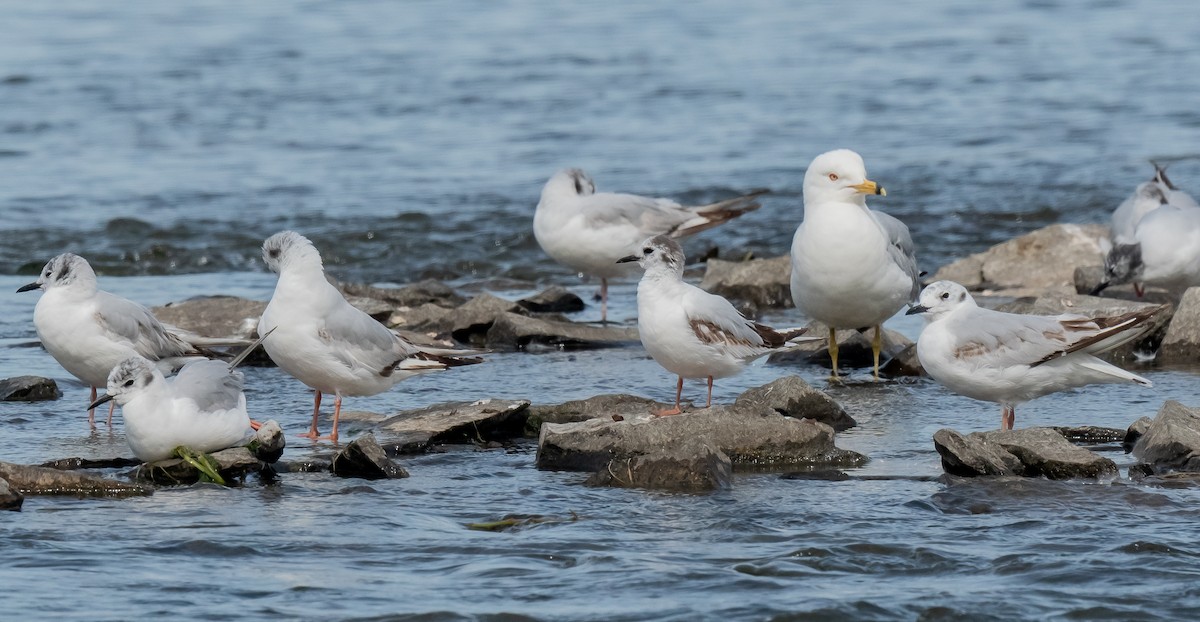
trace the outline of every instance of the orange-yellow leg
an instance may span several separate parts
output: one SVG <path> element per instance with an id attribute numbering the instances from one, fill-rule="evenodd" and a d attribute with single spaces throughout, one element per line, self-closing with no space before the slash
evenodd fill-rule
<path id="1" fill-rule="evenodd" d="M 830 379 L 835 381 L 839 379 L 837 368 L 838 349 L 839 351 L 836 335 L 836 328 L 832 327 L 829 327 L 828 349 L 830 356 L 832 369 Z"/>
<path id="2" fill-rule="evenodd" d="M 872 342 L 872 348 L 874 367 L 874 378 L 876 382 L 880 379 L 879 371 L 880 355 L 882 347 L 882 330 L 881 325 L 875 325 L 874 330 L 874 336 Z"/>
<path id="3" fill-rule="evenodd" d="M 258 431 L 262 427 L 263 423 L 255 420 L 251 419 L 249 424 L 252 430 Z"/>
<path id="4" fill-rule="evenodd" d="M 309 438 L 315 440 L 319 440 L 318 423 L 318 417 L 322 396 L 321 391 L 316 391 L 315 394 L 313 414 L 312 422 L 310 430 L 308 432 L 300 434 L 299 437 Z"/>
<path id="5" fill-rule="evenodd" d="M 92 430 L 95 430 L 96 428 L 94 420 L 94 408 L 88 410 L 88 419 L 89 425 Z M 97 388 L 93 386 L 94 387 L 90 387 L 90 396 L 88 404 L 94 403 L 97 397 Z"/>
<path id="6" fill-rule="evenodd" d="M 1001 430 L 1012 430 L 1015 423 L 1015 406 L 1005 405 L 1002 408 L 1002 419 Z"/>
<path id="7" fill-rule="evenodd" d="M 317 440 L 329 440 L 335 443 L 338 441 L 338 429 L 340 414 L 340 409 L 342 401 L 342 395 L 336 394 L 332 429 L 330 435 Z"/>
<path id="8" fill-rule="evenodd" d="M 666 409 L 652 413 L 656 416 L 664 416 L 677 415 L 682 413 L 680 406 L 683 383 L 683 377 L 679 375 L 677 385 L 677 391 L 675 403 L 675 407 L 672 409 Z"/>
<path id="9" fill-rule="evenodd" d="M 710 408 L 712 401 L 712 393 L 714 380 L 713 376 L 708 376 L 707 379 L 708 391 L 707 395 L 706 408 Z"/>

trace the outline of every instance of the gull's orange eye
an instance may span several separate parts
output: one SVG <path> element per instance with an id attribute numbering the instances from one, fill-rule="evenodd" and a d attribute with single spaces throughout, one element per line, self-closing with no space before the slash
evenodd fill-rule
<path id="1" fill-rule="evenodd" d="M 828 176 L 831 181 L 837 181 L 839 178 L 837 174 L 835 173 L 830 173 Z"/>

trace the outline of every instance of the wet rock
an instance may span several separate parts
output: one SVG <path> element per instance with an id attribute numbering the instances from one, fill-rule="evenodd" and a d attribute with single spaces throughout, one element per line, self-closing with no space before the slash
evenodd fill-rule
<path id="1" fill-rule="evenodd" d="M 389 320 L 393 312 L 393 305 L 385 301 L 373 298 L 358 296 L 347 296 L 346 299 L 348 303 L 380 322 L 385 322 Z"/>
<path id="2" fill-rule="evenodd" d="M 36 376 L 27 375 L 10 378 L 0 379 L 0 401 L 25 401 L 29 402 L 53 400 L 58 399 L 61 395 L 54 380 Z"/>
<path id="3" fill-rule="evenodd" d="M 354 440 L 332 459 L 330 470 L 340 477 L 354 477 L 368 479 L 382 479 L 405 478 L 409 476 L 408 472 L 389 458 L 376 440 L 373 433 L 367 433 Z"/>
<path id="4" fill-rule="evenodd" d="M 255 327 L 268 303 L 229 296 L 210 296 L 190 299 L 153 308 L 152 312 L 160 321 L 206 337 L 218 338 L 234 336 L 246 337 L 244 323 L 250 319 Z"/>
<path id="5" fill-rule="evenodd" d="M 1141 462 L 1147 465 L 1157 473 L 1169 471 L 1200 471 L 1200 410 L 1189 408 L 1174 400 L 1169 400 L 1162 407 L 1133 447 L 1132 453 Z"/>
<path id="6" fill-rule="evenodd" d="M 450 287 L 436 280 L 426 280 L 398 288 L 382 288 L 364 284 L 346 283 L 334 283 L 345 296 L 356 296 L 383 301 L 394 307 L 415 307 L 427 304 L 433 304 L 443 307 L 455 307 L 464 303 L 466 299 Z"/>
<path id="7" fill-rule="evenodd" d="M 249 447 L 253 455 L 259 460 L 268 464 L 273 464 L 280 459 L 286 446 L 286 440 L 281 426 L 275 420 L 268 420 L 255 433 L 254 438 Z"/>
<path id="8" fill-rule="evenodd" d="M 1111 316 L 1163 306 L 1153 303 L 1066 293 L 1041 295 L 1035 298 L 1021 298 L 995 306 L 997 310 L 1011 313 L 1045 315 L 1056 315 L 1067 313 L 1088 317 Z M 1140 351 L 1152 351 L 1161 340 L 1172 315 L 1172 308 L 1168 305 L 1148 322 L 1149 326 L 1143 336 L 1129 343 L 1097 356 L 1107 361 L 1124 366 L 1140 361 L 1136 353 Z"/>
<path id="9" fill-rule="evenodd" d="M 1142 417 L 1129 426 L 1122 441 L 1122 447 L 1126 454 L 1131 453 L 1136 443 L 1145 433 L 1150 427 L 1152 420 L 1148 417 Z"/>
<path id="10" fill-rule="evenodd" d="M 656 453 L 663 448 L 682 444 L 693 439 L 705 442 L 726 454 L 736 468 L 784 468 L 815 465 L 857 466 L 866 462 L 865 456 L 835 447 L 833 429 L 822 423 L 785 417 L 765 408 L 750 411 L 720 406 L 669 417 L 640 416 L 619 421 L 599 419 L 563 424 L 546 424 L 542 426 L 536 463 L 539 469 L 594 471 L 602 470 L 611 461 Z"/>
<path id="11" fill-rule="evenodd" d="M 278 462 L 273 465 L 277 472 L 284 473 L 301 473 L 330 472 L 332 464 L 330 460 L 319 458 L 307 458 L 307 459 L 288 461 L 282 461 Z"/>
<path id="12" fill-rule="evenodd" d="M 1074 444 L 1101 444 L 1121 442 L 1125 438 L 1127 430 L 1094 426 L 1081 426 L 1069 427 L 1053 426 L 1049 427 Z"/>
<path id="13" fill-rule="evenodd" d="M 554 285 L 532 296 L 518 301 L 519 306 L 531 312 L 538 313 L 568 313 L 582 311 L 585 307 L 585 303 L 579 296 L 560 286 Z"/>
<path id="14" fill-rule="evenodd" d="M 19 492 L 13 490 L 5 479 L 0 479 L 0 511 L 20 511 L 24 498 Z"/>
<path id="15" fill-rule="evenodd" d="M 581 400 L 576 400 L 554 405 L 534 405 L 529 407 L 524 433 L 528 436 L 538 436 L 542 423 L 568 423 L 600 418 L 611 420 L 639 417 L 653 412 L 670 408 L 670 405 L 642 397 L 625 394 L 605 394 Z"/>
<path id="16" fill-rule="evenodd" d="M 425 452 L 432 444 L 445 443 L 467 443 L 510 438 L 521 435 L 525 424 L 525 415 L 530 403 L 525 400 L 508 400 L 486 399 L 470 403 L 464 402 L 445 403 L 400 413 L 384 420 L 374 428 L 383 440 L 382 444 L 393 454 L 407 454 Z"/>
<path id="17" fill-rule="evenodd" d="M 135 466 L 141 464 L 139 460 L 128 458 L 89 459 L 80 457 L 70 457 L 43 462 L 40 466 L 62 470 L 96 469 L 121 468 Z"/>
<path id="18" fill-rule="evenodd" d="M 730 300 L 749 316 L 756 315 L 759 309 L 774 308 L 788 308 L 793 306 L 790 288 L 791 263 L 788 255 L 778 257 L 737 262 L 711 259 L 707 262 L 704 276 L 700 284 L 701 288 Z"/>
<path id="19" fill-rule="evenodd" d="M 429 328 L 436 330 L 447 323 L 447 318 L 455 310 L 430 303 L 426 303 L 413 307 L 403 307 L 393 310 L 386 323 L 392 327 L 413 330 L 418 330 Z"/>
<path id="20" fill-rule="evenodd" d="M 910 377 L 925 376 L 926 372 L 920 362 L 915 342 L 895 354 L 881 363 L 881 375 L 889 378 Z"/>
<path id="21" fill-rule="evenodd" d="M 528 317 L 514 313 L 505 313 L 497 317 L 487 332 L 484 342 L 485 347 L 498 350 L 521 350 L 539 346 L 560 349 L 586 349 L 617 346 L 639 341 L 635 328 L 615 326 L 598 326 Z"/>
<path id="22" fill-rule="evenodd" d="M 683 492 L 702 492 L 728 488 L 732 481 L 732 464 L 728 456 L 704 442 L 692 440 L 679 445 L 664 447 L 652 453 L 614 458 L 587 479 L 584 485 L 650 489 Z"/>
<path id="23" fill-rule="evenodd" d="M 154 489 L 146 486 L 117 481 L 87 474 L 38 466 L 20 465 L 0 461 L 0 479 L 6 480 L 11 488 L 25 495 L 52 495 L 114 497 L 140 496 L 152 494 Z"/>
<path id="24" fill-rule="evenodd" d="M 772 364 L 817 364 L 827 367 L 831 365 L 827 344 L 828 328 L 825 324 L 814 321 L 808 324 L 808 329 L 805 335 L 820 338 L 802 343 L 786 351 L 773 354 L 768 357 L 768 362 Z M 871 329 L 862 332 L 846 329 L 837 331 L 836 336 L 839 346 L 839 372 L 845 373 L 852 368 L 868 368 L 874 366 L 871 345 L 875 329 Z M 880 361 L 883 368 L 887 360 L 894 357 L 915 343 L 897 332 L 884 328 Z"/>
<path id="25" fill-rule="evenodd" d="M 768 384 L 748 390 L 739 396 L 735 403 L 735 408 L 740 408 L 748 411 L 764 407 L 784 416 L 800 419 L 810 419 L 830 425 L 835 431 L 842 431 L 854 427 L 857 423 L 841 406 L 826 394 L 812 387 L 798 376 L 786 376 Z"/>
<path id="26" fill-rule="evenodd" d="M 171 458 L 164 460 L 142 464 L 129 473 L 131 479 L 161 485 L 189 485 L 201 481 L 202 473 L 192 465 L 179 458 Z M 217 472 L 228 482 L 242 479 L 248 474 L 262 472 L 270 467 L 255 457 L 251 450 L 245 447 L 235 447 L 207 454 L 217 465 Z"/>
<path id="27" fill-rule="evenodd" d="M 971 290 L 991 290 L 995 293 L 1017 295 L 1050 291 L 1075 291 L 1075 267 L 1102 265 L 1104 260 L 1101 240 L 1108 238 L 1108 227 L 1097 225 L 1054 224 L 994 246 L 983 252 L 961 259 L 939 269 L 929 281 L 948 280 L 957 282 Z"/>
<path id="28" fill-rule="evenodd" d="M 442 319 L 442 329 L 448 331 L 452 337 L 459 342 L 483 345 L 486 341 L 485 337 L 497 319 L 505 314 L 521 311 L 521 307 L 516 303 L 485 292 L 478 295 L 454 310 Z"/>
<path id="29" fill-rule="evenodd" d="M 948 429 L 939 430 L 934 436 L 935 447 L 941 457 L 944 470 L 951 475 L 972 477 L 977 476 L 1017 475 L 1028 477 L 1045 477 L 1049 479 L 1072 479 L 1079 478 L 1094 479 L 1118 474 L 1116 465 L 1110 460 L 1086 449 L 1073 445 L 1061 434 L 1050 428 L 1029 428 L 1020 430 L 977 432 L 965 436 Z"/>
<path id="30" fill-rule="evenodd" d="M 1160 343 L 1158 357 L 1161 362 L 1191 362 L 1200 361 L 1200 287 L 1187 288 L 1180 300 L 1177 309 L 1171 318 Z"/>

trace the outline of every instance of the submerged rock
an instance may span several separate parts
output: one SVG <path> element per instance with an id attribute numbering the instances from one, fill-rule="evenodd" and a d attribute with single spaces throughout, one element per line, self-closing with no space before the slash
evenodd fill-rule
<path id="1" fill-rule="evenodd" d="M 0 479 L 6 480 L 11 488 L 25 495 L 58 495 L 81 496 L 116 497 L 141 496 L 152 494 L 154 489 L 143 485 L 127 483 L 82 473 L 38 466 L 20 465 L 0 461 Z"/>
<path id="2" fill-rule="evenodd" d="M 405 478 L 409 476 L 408 472 L 389 458 L 376 440 L 373 433 L 367 433 L 355 439 L 332 459 L 330 470 L 336 475 L 342 477 L 354 477 L 368 479 L 382 479 Z"/>
<path id="3" fill-rule="evenodd" d="M 987 250 L 956 261 L 939 269 L 929 281 L 948 280 L 957 282 L 970 290 L 990 290 L 1008 295 L 1016 295 L 1054 291 L 1066 292 L 1075 291 L 1075 267 L 1102 265 L 1105 257 L 1100 240 L 1107 239 L 1109 232 L 1107 227 L 1100 225 L 1054 224 L 991 247 Z"/>
<path id="4" fill-rule="evenodd" d="M 610 461 L 586 480 L 585 485 L 651 489 L 685 492 L 703 492 L 730 487 L 732 479 L 732 464 L 729 457 L 719 450 L 702 441 L 691 440 L 682 444 L 660 448 L 652 453 L 618 457 Z"/>
<path id="5" fill-rule="evenodd" d="M 54 400 L 62 396 L 54 380 L 37 376 L 27 375 L 10 378 L 0 379 L 0 401 L 24 401 L 28 402 Z"/>
<path id="6" fill-rule="evenodd" d="M 1099 478 L 1118 474 L 1116 465 L 1110 460 L 1086 449 L 1073 445 L 1061 434 L 1051 428 L 1028 428 L 1017 430 L 979 432 L 963 435 L 951 429 L 941 429 L 933 436 L 935 447 L 942 459 L 943 468 L 948 474 L 968 477 L 1012 475 L 1053 479 Z"/>
<path id="7" fill-rule="evenodd" d="M 18 492 L 13 490 L 5 479 L 0 479 L 0 511 L 18 511 L 22 508 L 24 497 Z"/>
<path id="8" fill-rule="evenodd" d="M 440 404 L 400 413 L 377 424 L 374 428 L 383 439 L 383 446 L 393 453 L 405 454 L 425 452 L 434 443 L 458 443 L 483 442 L 520 436 L 525 425 L 525 415 L 530 403 L 525 400 L 510 400 L 487 399 L 474 402 L 456 402 Z"/>
<path id="9" fill-rule="evenodd" d="M 416 307 L 427 304 L 432 304 L 442 307 L 456 307 L 467 300 L 450 287 L 439 281 L 433 280 L 426 280 L 397 288 L 386 288 L 354 283 L 339 283 L 335 284 L 346 297 L 355 296 L 383 301 L 395 307 Z"/>
<path id="10" fill-rule="evenodd" d="M 639 341 L 636 329 L 616 326 L 599 326 L 529 317 L 509 312 L 496 317 L 486 334 L 484 344 L 488 348 L 500 350 L 521 350 L 536 346 L 544 346 L 559 349 L 584 349 L 616 346 Z"/>
<path id="11" fill-rule="evenodd" d="M 746 410 L 752 410 L 762 407 L 768 408 L 782 415 L 799 419 L 810 419 L 830 425 L 835 431 L 842 431 L 854 427 L 856 423 L 837 402 L 824 393 L 812 387 L 798 376 L 786 376 L 763 386 L 748 390 L 738 397 L 734 406 Z"/>
<path id="12" fill-rule="evenodd" d="M 128 473 L 132 479 L 161 485 L 189 485 L 201 481 L 202 473 L 191 464 L 179 458 L 172 458 L 143 464 Z M 269 469 L 268 465 L 257 458 L 248 447 L 235 447 L 207 454 L 217 465 L 217 472 L 228 482 L 241 479 L 252 473 L 259 473 Z"/>
<path id="13" fill-rule="evenodd" d="M 1191 362 L 1200 361 L 1200 287 L 1192 287 L 1185 291 L 1161 339 L 1158 356 L 1159 360 L 1165 362 Z"/>
<path id="14" fill-rule="evenodd" d="M 997 310 L 1011 313 L 1045 315 L 1073 314 L 1088 317 L 1112 316 L 1164 306 L 1153 303 L 1066 293 L 1041 295 L 1035 298 L 1021 298 L 996 306 Z M 1161 339 L 1173 313 L 1172 307 L 1168 305 L 1147 322 L 1149 326 L 1143 336 L 1124 345 L 1099 355 L 1104 360 L 1122 365 L 1138 362 L 1137 352 L 1153 350 Z"/>
<path id="15" fill-rule="evenodd" d="M 790 288 L 791 263 L 789 255 L 779 257 L 738 262 L 710 259 L 706 264 L 706 271 L 700 284 L 701 288 L 730 300 L 749 316 L 756 315 L 760 309 L 775 308 L 789 308 L 793 306 Z"/>
<path id="16" fill-rule="evenodd" d="M 785 351 L 770 355 L 768 362 L 774 364 L 799 363 L 808 364 L 817 364 L 828 367 L 831 365 L 828 347 L 828 325 L 814 321 L 807 325 L 806 336 L 820 338 L 802 343 Z M 854 329 L 844 329 L 836 331 L 836 338 L 839 349 L 839 371 L 844 373 L 852 368 L 873 367 L 873 357 L 871 344 L 874 336 L 874 328 L 860 332 Z M 913 345 L 912 341 L 898 332 L 884 328 L 880 362 L 883 369 L 887 368 L 886 362 Z M 908 368 L 896 367 L 896 371 L 906 371 Z"/>
<path id="17" fill-rule="evenodd" d="M 1141 462 L 1157 473 L 1169 471 L 1200 471 L 1200 410 L 1187 407 L 1177 401 L 1169 400 L 1160 409 L 1156 416 L 1133 446 L 1132 453 Z"/>
<path id="18" fill-rule="evenodd" d="M 535 313 L 568 313 L 582 311 L 586 305 L 580 297 L 561 286 L 554 285 L 532 296 L 518 301 L 519 305 L 528 311 Z"/>
<path id="19" fill-rule="evenodd" d="M 534 405 L 529 408 L 526 422 L 525 433 L 531 436 L 538 436 L 543 423 L 569 423 L 598 418 L 606 418 L 610 420 L 620 420 L 642 416 L 657 411 L 667 409 L 670 405 L 646 398 L 625 394 L 605 394 L 581 400 L 575 400 L 555 405 Z"/>
<path id="20" fill-rule="evenodd" d="M 250 333 L 245 330 L 248 319 L 255 328 L 258 320 L 268 303 L 264 302 L 229 296 L 213 296 L 194 298 L 153 308 L 152 312 L 160 321 L 206 337 L 218 338 L 229 337 L 249 337 Z"/>
<path id="21" fill-rule="evenodd" d="M 814 465 L 857 466 L 866 462 L 865 456 L 835 447 L 833 428 L 811 420 L 785 417 L 764 407 L 753 410 L 720 406 L 669 417 L 640 416 L 617 421 L 601 418 L 573 423 L 542 425 L 536 464 L 540 469 L 598 471 L 614 460 L 653 454 L 665 447 L 678 446 L 692 439 L 703 441 L 725 453 L 736 468 L 783 468 Z"/>

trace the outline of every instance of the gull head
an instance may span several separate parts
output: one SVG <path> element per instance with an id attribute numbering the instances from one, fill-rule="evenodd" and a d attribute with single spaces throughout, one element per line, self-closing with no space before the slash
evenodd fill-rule
<path id="1" fill-rule="evenodd" d="M 262 254 L 264 261 L 273 272 L 280 273 L 290 267 L 305 264 L 315 264 L 318 269 L 322 266 L 320 255 L 309 239 L 300 234 L 293 231 L 283 231 L 273 235 L 265 240 L 262 247 Z"/>
<path id="2" fill-rule="evenodd" d="M 1140 243 L 1132 244 L 1117 244 L 1109 252 L 1105 258 L 1105 276 L 1103 282 L 1091 291 L 1091 295 L 1097 295 L 1110 285 L 1141 281 L 1145 268 L 1143 263 Z"/>
<path id="3" fill-rule="evenodd" d="M 821 154 L 814 159 L 807 169 L 804 180 L 803 191 L 806 205 L 830 202 L 853 203 L 865 205 L 865 195 L 870 194 L 885 196 L 886 192 L 883 187 L 867 178 L 864 161 L 858 153 L 847 149 L 840 149 Z"/>
<path id="4" fill-rule="evenodd" d="M 595 193 L 595 185 L 593 181 L 583 170 L 576 168 L 569 168 L 558 171 L 547 183 L 543 191 L 543 195 L 548 193 L 559 194 L 566 194 L 572 196 L 587 196 Z"/>
<path id="5" fill-rule="evenodd" d="M 905 315 L 922 314 L 928 322 L 936 319 L 962 306 L 976 306 L 975 302 L 971 296 L 964 287 L 957 283 L 943 280 L 935 282 L 925 287 L 920 293 L 917 303 L 909 308 Z"/>
<path id="6" fill-rule="evenodd" d="M 659 235 L 647 239 L 643 242 L 637 253 L 619 259 L 617 263 L 637 262 L 647 273 L 658 272 L 667 272 L 682 275 L 685 263 L 685 256 L 682 249 L 676 241 L 664 235 Z"/>
<path id="7" fill-rule="evenodd" d="M 1135 190 L 1135 196 L 1138 201 L 1143 201 L 1153 204 L 1153 208 L 1170 202 L 1164 191 L 1164 187 L 1155 181 L 1140 183 Z"/>
<path id="8" fill-rule="evenodd" d="M 118 405 L 124 405 L 130 401 L 139 393 L 155 382 L 156 378 L 161 378 L 161 374 L 150 361 L 140 356 L 135 356 L 124 360 L 115 366 L 109 374 L 106 389 L 106 394 L 88 406 L 90 410 L 110 400 L 115 400 Z"/>
<path id="9" fill-rule="evenodd" d="M 96 285 L 96 276 L 93 270 L 85 259 L 72 253 L 64 253 L 53 258 L 46 264 L 35 282 L 20 287 L 17 292 L 29 291 L 37 289 L 49 290 L 53 288 L 75 286 L 84 288 L 89 292 L 94 290 Z"/>

